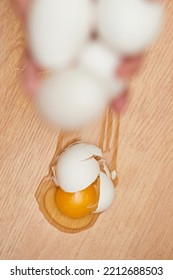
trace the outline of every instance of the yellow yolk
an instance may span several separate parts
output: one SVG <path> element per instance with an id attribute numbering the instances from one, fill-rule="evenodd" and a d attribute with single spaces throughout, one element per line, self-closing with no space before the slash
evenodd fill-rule
<path id="1" fill-rule="evenodd" d="M 60 188 L 58 188 L 56 195 L 56 203 L 60 211 L 65 215 L 71 218 L 82 218 L 95 211 L 98 205 L 98 197 L 97 192 L 95 187 L 95 183 L 94 183 L 90 185 L 90 186 L 83 190 L 78 192 L 73 193 L 65 192 Z"/>

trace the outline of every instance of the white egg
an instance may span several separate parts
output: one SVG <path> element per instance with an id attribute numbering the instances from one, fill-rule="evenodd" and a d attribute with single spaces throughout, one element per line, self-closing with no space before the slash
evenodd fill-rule
<path id="1" fill-rule="evenodd" d="M 112 204 L 115 198 L 115 190 L 114 185 L 110 177 L 106 173 L 102 172 L 100 172 L 100 194 L 99 199 L 98 206 L 95 212 L 95 213 L 99 213 L 104 211 L 108 209 Z"/>
<path id="2" fill-rule="evenodd" d="M 107 47 L 102 43 L 98 41 L 90 41 L 85 47 L 82 53 L 81 52 L 80 62 L 87 70 L 91 71 L 95 75 L 105 80 L 107 80 L 114 77 L 116 69 L 117 69 L 120 64 L 120 57 L 113 52 Z"/>
<path id="3" fill-rule="evenodd" d="M 112 97 L 112 95 L 114 96 L 120 92 L 125 88 L 125 82 L 121 79 L 116 76 L 116 72 L 121 63 L 121 59 L 119 55 L 106 46 L 101 42 L 97 41 L 90 41 L 86 46 L 81 54 L 80 59 L 80 64 L 91 73 L 105 83 L 105 85 L 107 88 L 107 95 Z"/>
<path id="4" fill-rule="evenodd" d="M 102 156 L 102 151 L 98 148 L 92 145 L 87 144 L 83 143 L 79 143 L 71 146 L 66 149 L 59 157 L 57 161 L 57 166 L 56 164 L 54 175 L 56 177 L 54 181 L 58 183 L 61 188 L 66 192 L 77 192 L 83 190 L 95 181 L 99 175 L 100 171 L 100 167 L 98 161 L 93 156 L 100 157 Z"/>
<path id="5" fill-rule="evenodd" d="M 99 81 L 91 74 L 85 70 L 77 68 L 77 69 L 52 74 L 52 75 L 42 82 L 42 84 L 38 93 L 37 101 L 39 110 L 45 119 L 55 125 L 64 130 L 70 130 L 80 128 L 85 125 L 88 124 L 102 116 L 107 104 L 106 101 L 106 90 L 103 84 Z"/>
<path id="6" fill-rule="evenodd" d="M 102 38 L 112 47 L 119 52 L 124 55 L 133 55 L 141 52 L 152 43 L 152 42 L 158 35 L 161 29 L 163 18 L 163 6 L 159 1 L 137 0 L 99 0 L 98 3 L 98 26 L 99 32 Z"/>
<path id="7" fill-rule="evenodd" d="M 33 0 L 31 3 L 28 19 L 28 40 L 32 54 L 36 62 L 42 67 L 48 69 L 55 69 L 64 67 L 72 61 L 82 48 L 89 35 L 92 22 L 91 13 L 92 6 L 89 0 L 50 0 L 52 1 L 44 0 Z"/>

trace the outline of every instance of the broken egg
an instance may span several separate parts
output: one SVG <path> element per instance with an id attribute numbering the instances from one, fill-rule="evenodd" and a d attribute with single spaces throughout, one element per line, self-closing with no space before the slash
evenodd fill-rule
<path id="1" fill-rule="evenodd" d="M 58 158 L 56 166 L 53 171 L 54 175 L 53 179 L 58 188 L 56 195 L 56 203 L 59 210 L 65 215 L 71 218 L 82 218 L 92 213 L 99 213 L 104 211 L 110 207 L 114 200 L 115 196 L 115 190 L 114 186 L 109 169 L 105 164 L 103 158 L 102 151 L 98 147 L 84 143 L 77 143 L 67 148 Z"/>
<path id="2" fill-rule="evenodd" d="M 94 146 L 83 143 L 79 143 L 71 146 L 64 151 L 59 157 L 55 169 L 55 182 L 66 192 L 75 192 L 80 191 L 84 189 L 94 182 L 97 178 L 99 176 L 100 168 L 99 164 L 95 157 L 102 157 L 102 150 Z"/>
<path id="3" fill-rule="evenodd" d="M 100 36 L 116 51 L 123 55 L 135 55 L 143 52 L 153 41 L 159 35 L 161 28 L 163 20 L 163 4 L 158 1 L 138 0 L 98 0 L 98 28 Z"/>

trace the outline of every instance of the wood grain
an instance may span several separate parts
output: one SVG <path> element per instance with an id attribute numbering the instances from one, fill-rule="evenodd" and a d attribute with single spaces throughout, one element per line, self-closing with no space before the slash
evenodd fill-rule
<path id="1" fill-rule="evenodd" d="M 46 125 L 39 116 L 32 101 L 27 97 L 22 87 L 23 61 L 25 49 L 24 31 L 19 18 L 14 11 L 13 1 L 7 0 L 0 0 L 0 7 L 0 157 L 0 259 L 173 259 L 173 35 L 172 31 L 173 23 L 173 1 L 167 1 L 167 12 L 164 29 L 158 41 L 150 48 L 140 73 L 132 79 L 130 87 L 131 91 L 129 107 L 121 120 L 120 136 L 117 165 L 119 177 L 116 200 L 111 209 L 101 215 L 94 226 L 88 230 L 73 235 L 58 231 L 47 222 L 39 210 L 35 197 L 35 193 L 41 180 L 48 172 L 48 168 L 56 148 L 56 142 L 58 138 L 58 132 Z"/>

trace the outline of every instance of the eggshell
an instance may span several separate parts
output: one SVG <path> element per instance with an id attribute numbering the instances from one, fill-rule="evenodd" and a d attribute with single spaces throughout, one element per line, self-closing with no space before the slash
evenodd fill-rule
<path id="1" fill-rule="evenodd" d="M 100 195 L 97 209 L 96 209 L 95 213 L 99 213 L 104 211 L 108 209 L 112 204 L 115 198 L 115 190 L 114 185 L 111 179 L 106 173 L 100 172 Z"/>
<path id="2" fill-rule="evenodd" d="M 90 158 L 94 156 L 92 155 L 99 157 L 100 159 L 103 155 L 102 150 L 99 148 L 95 146 L 90 144 L 82 143 L 79 142 L 79 143 L 72 144 L 72 145 L 68 147 L 65 151 L 73 151 L 73 153 L 76 153 L 75 157 L 77 158 L 75 159 L 82 161 Z"/>
<path id="3" fill-rule="evenodd" d="M 66 71 L 59 73 L 55 73 L 42 82 L 42 84 L 38 92 L 37 102 L 39 111 L 45 119 L 54 125 L 65 130 L 72 130 L 83 126 L 90 123 L 95 120 L 100 118 L 105 110 L 107 104 L 106 101 L 106 90 L 103 84 L 96 79 L 94 76 L 83 69 L 77 69 Z"/>
<path id="4" fill-rule="evenodd" d="M 161 29 L 162 22 L 163 16 L 163 5 L 159 1 L 137 0 L 99 0 L 98 3 L 98 24 L 99 32 L 104 40 L 112 47 L 119 52 L 124 55 L 134 55 L 141 52 L 152 43 L 152 42 L 158 35 Z"/>
<path id="5" fill-rule="evenodd" d="M 92 6 L 89 0 L 50 0 L 52 1 L 45 0 L 31 0 L 30 10 L 28 14 L 28 38 L 30 49 L 35 60 L 41 67 L 48 69 L 58 69 L 65 66 L 73 60 L 83 46 L 89 35 L 92 20 L 91 17 L 91 10 Z"/>
<path id="6" fill-rule="evenodd" d="M 58 182 L 60 187 L 66 192 L 75 192 L 83 190 L 95 181 L 99 175 L 100 171 L 100 167 L 98 161 L 93 156 L 97 156 L 101 157 L 102 153 L 100 149 L 94 146 L 86 144 L 80 143 L 81 144 L 76 144 L 68 148 L 62 153 L 58 159 L 57 164 L 55 169 L 56 179 Z"/>
<path id="7" fill-rule="evenodd" d="M 115 180 L 117 176 L 117 174 L 116 170 L 114 170 L 111 172 L 111 176 L 112 180 Z"/>
<path id="8" fill-rule="evenodd" d="M 103 167 L 104 173 L 106 173 L 106 175 L 110 178 L 111 177 L 111 173 L 107 165 L 106 164 L 104 159 L 101 159 L 100 162 L 102 163 Z"/>

